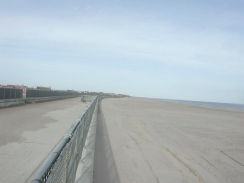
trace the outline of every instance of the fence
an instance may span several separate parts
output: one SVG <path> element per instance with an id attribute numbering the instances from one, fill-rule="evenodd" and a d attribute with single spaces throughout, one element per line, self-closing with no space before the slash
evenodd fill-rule
<path id="1" fill-rule="evenodd" d="M 63 96 L 76 96 L 81 94 L 76 92 L 58 91 L 49 91 L 41 90 L 27 89 L 26 94 L 26 98 L 30 98 L 45 97 Z M 0 88 L 0 100 L 3 99 L 18 99 L 22 98 L 23 89 L 9 88 Z"/>
<path id="2" fill-rule="evenodd" d="M 60 91 L 53 91 L 37 90 L 32 90 L 28 89 L 26 93 L 26 97 L 28 98 L 41 97 L 45 97 L 60 96 L 72 96 L 80 94 L 76 92 L 72 92 Z"/>
<path id="3" fill-rule="evenodd" d="M 96 97 L 83 115 L 69 131 L 53 153 L 34 180 L 33 179 L 32 183 L 46 183 L 44 182 L 52 183 L 73 183 L 75 180 L 76 172 L 82 153 L 85 143 L 86 138 L 92 118 L 96 104 L 97 104 L 98 97 Z"/>
<path id="4" fill-rule="evenodd" d="M 22 89 L 8 88 L 0 88 L 0 99 L 15 99 L 22 98 Z"/>

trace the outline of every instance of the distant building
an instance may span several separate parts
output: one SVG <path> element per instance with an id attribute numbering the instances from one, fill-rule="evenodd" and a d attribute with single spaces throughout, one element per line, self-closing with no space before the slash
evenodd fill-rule
<path id="1" fill-rule="evenodd" d="M 80 93 L 79 91 L 76 91 L 72 89 L 73 90 L 67 90 L 67 92 Z"/>
<path id="2" fill-rule="evenodd" d="M 21 89 L 27 88 L 27 86 L 21 85 L 7 85 L 6 87 L 8 88 L 12 88 Z"/>
<path id="3" fill-rule="evenodd" d="M 33 87 L 28 87 L 28 89 L 32 90 L 36 90 L 36 88 L 32 86 Z"/>
<path id="4" fill-rule="evenodd" d="M 40 86 L 42 87 L 37 86 L 37 89 L 40 90 L 51 91 L 51 85 L 50 87 L 46 87 Z"/>

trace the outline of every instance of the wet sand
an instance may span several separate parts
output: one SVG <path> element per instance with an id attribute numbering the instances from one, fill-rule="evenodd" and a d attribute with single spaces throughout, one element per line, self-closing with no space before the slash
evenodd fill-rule
<path id="1" fill-rule="evenodd" d="M 138 98 L 123 98 L 119 99 L 106 99 L 101 102 L 101 114 L 98 123 L 96 147 L 94 171 L 94 183 L 101 183 L 117 182 L 126 183 L 171 182 L 194 183 L 198 182 L 205 183 L 219 183 L 230 182 L 241 183 L 244 179 L 244 112 L 206 107 L 192 106 L 181 104 L 165 102 L 155 100 Z"/>

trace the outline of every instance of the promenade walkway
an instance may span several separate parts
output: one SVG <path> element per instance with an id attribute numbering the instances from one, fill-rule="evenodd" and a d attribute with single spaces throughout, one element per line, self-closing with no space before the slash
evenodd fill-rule
<path id="1" fill-rule="evenodd" d="M 0 109 L 0 183 L 19 183 L 30 182 L 36 172 L 41 166 L 48 156 L 64 135 L 87 108 L 89 104 L 81 102 L 80 97 L 76 98 L 60 100 L 49 102 L 32 104 L 9 108 Z"/>
<path id="2" fill-rule="evenodd" d="M 99 109 L 98 114 L 93 181 L 95 183 L 150 183 L 166 182 L 189 183 L 218 183 L 229 182 L 242 183 L 244 179 L 244 111 L 238 111 L 173 103 L 150 99 L 132 98 L 115 98 L 102 100 Z M 37 171 L 64 135 L 87 108 L 89 104 L 80 102 L 80 98 L 75 98 L 50 102 L 0 109 L 0 182 L 9 183 L 19 183 L 30 182 Z"/>

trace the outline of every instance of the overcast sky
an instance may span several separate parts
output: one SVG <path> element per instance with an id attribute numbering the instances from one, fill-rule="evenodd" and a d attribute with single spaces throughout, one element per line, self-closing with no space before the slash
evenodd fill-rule
<path id="1" fill-rule="evenodd" d="M 222 102 L 239 103 L 244 103 L 244 0 L 173 0 L 169 1 L 159 0 L 122 0 L 104 1 L 86 0 L 51 0 L 0 0 L 0 84 L 23 84 L 29 86 L 50 86 L 54 89 L 69 89 L 120 93 L 142 97 Z"/>

